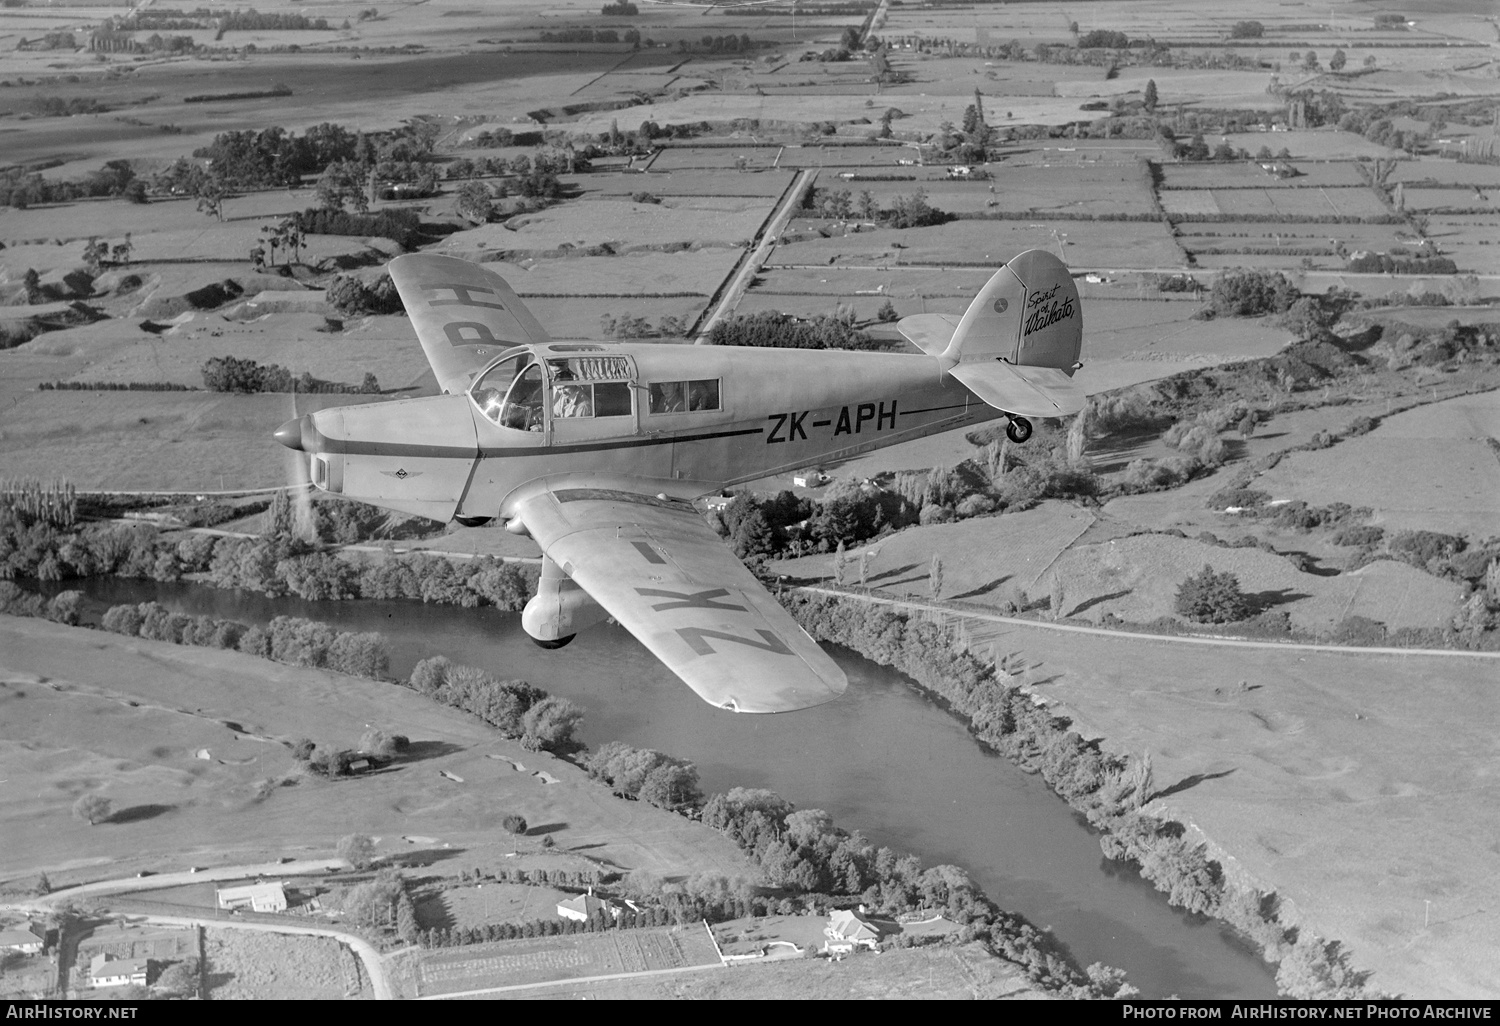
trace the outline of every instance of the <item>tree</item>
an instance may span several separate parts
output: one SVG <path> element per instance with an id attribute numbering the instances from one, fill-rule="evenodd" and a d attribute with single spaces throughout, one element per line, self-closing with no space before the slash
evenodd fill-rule
<path id="1" fill-rule="evenodd" d="M 103 260 L 109 255 L 109 245 L 95 237 L 90 237 L 84 248 L 83 257 L 85 264 L 91 273 L 97 276 L 100 272 Z"/>
<path id="2" fill-rule="evenodd" d="M 891 300 L 887 299 L 877 312 L 877 319 L 883 322 L 894 322 L 900 320 L 900 316 L 896 310 Z"/>
<path id="3" fill-rule="evenodd" d="M 1129 781 L 1131 797 L 1135 807 L 1140 808 L 1149 802 L 1154 794 L 1154 774 L 1151 757 L 1148 749 L 1138 762 L 1133 763 Z"/>
<path id="4" fill-rule="evenodd" d="M 1158 89 L 1154 79 L 1149 79 L 1144 90 L 1143 102 L 1145 109 L 1149 112 L 1154 112 L 1159 102 Z"/>
<path id="5" fill-rule="evenodd" d="M 494 207 L 490 191 L 483 183 L 470 180 L 459 188 L 455 210 L 459 215 L 477 224 L 487 223 L 493 213 Z"/>
<path id="6" fill-rule="evenodd" d="M 374 842 L 368 835 L 358 834 L 349 834 L 339 840 L 336 850 L 338 855 L 350 864 L 353 869 L 360 870 L 368 868 L 375 860 Z"/>
<path id="7" fill-rule="evenodd" d="M 1245 619 L 1250 613 L 1250 602 L 1241 590 L 1239 581 L 1231 572 L 1216 573 L 1210 565 L 1205 565 L 1202 571 L 1187 578 L 1178 589 L 1175 606 L 1177 612 L 1193 621 L 1203 623 L 1229 623 Z"/>
<path id="8" fill-rule="evenodd" d="M 517 814 L 508 814 L 503 818 L 502 823 L 503 827 L 510 833 L 518 835 L 523 835 L 527 832 L 528 826 L 527 821 L 521 816 Z"/>
<path id="9" fill-rule="evenodd" d="M 583 709 L 568 699 L 558 696 L 550 696 L 532 705 L 527 711 L 523 720 L 524 732 L 523 743 L 536 749 L 555 751 L 566 749 L 575 744 L 574 735 L 584 716 Z"/>
<path id="10" fill-rule="evenodd" d="M 199 959 L 194 956 L 181 961 L 171 964 L 162 973 L 154 985 L 155 990 L 160 993 L 181 998 L 196 998 L 200 992 L 201 970 Z"/>
<path id="11" fill-rule="evenodd" d="M 316 747 L 314 742 L 310 739 L 304 737 L 294 742 L 291 750 L 294 758 L 300 761 L 308 761 L 311 757 Z"/>
<path id="12" fill-rule="evenodd" d="M 1340 49 L 1336 49 L 1330 58 L 1329 63 L 1330 70 L 1337 72 L 1342 70 L 1345 66 L 1347 62 L 1347 56 L 1344 50 Z"/>
<path id="13" fill-rule="evenodd" d="M 91 826 L 108 819 L 111 812 L 112 804 L 109 799 L 97 794 L 86 794 L 79 797 L 73 805 L 72 810 L 75 817 L 85 821 Z"/>
<path id="14" fill-rule="evenodd" d="M 1261 38 L 1264 33 L 1264 25 L 1260 21 L 1252 20 L 1238 21 L 1232 28 L 1230 34 L 1231 38 L 1238 39 Z"/>
<path id="15" fill-rule="evenodd" d="M 940 598 L 943 586 L 943 567 L 941 558 L 935 554 L 932 558 L 929 570 L 929 580 L 932 596 L 935 601 Z"/>
<path id="16" fill-rule="evenodd" d="M 39 303 L 42 297 L 39 273 L 34 269 L 28 268 L 23 277 L 23 284 L 27 303 L 33 305 Z"/>
<path id="17" fill-rule="evenodd" d="M 1258 316 L 1269 313 L 1280 313 L 1289 309 L 1297 297 L 1297 290 L 1290 280 L 1278 272 L 1253 269 L 1234 269 L 1223 273 L 1215 281 L 1210 293 L 1210 305 L 1216 314 L 1234 316 Z"/>
<path id="18" fill-rule="evenodd" d="M 205 176 L 197 182 L 195 193 L 197 200 L 197 210 L 214 216 L 218 221 L 224 221 L 223 205 L 227 196 L 227 191 L 221 181 L 216 178 Z"/>
<path id="19" fill-rule="evenodd" d="M 342 210 L 346 202 L 357 212 L 364 213 L 370 209 L 367 191 L 367 171 L 364 166 L 353 161 L 337 161 L 327 166 L 317 181 L 316 193 L 319 204 L 326 209 L 335 211 Z"/>

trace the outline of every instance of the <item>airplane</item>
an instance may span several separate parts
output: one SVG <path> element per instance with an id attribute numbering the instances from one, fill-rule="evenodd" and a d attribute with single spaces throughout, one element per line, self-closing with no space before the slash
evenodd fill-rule
<path id="1" fill-rule="evenodd" d="M 279 443 L 309 455 L 311 482 L 323 492 L 445 522 L 476 526 L 499 518 L 506 530 L 531 537 L 544 552 L 538 591 L 523 610 L 522 627 L 542 647 L 561 648 L 586 628 L 613 616 L 704 700 L 728 711 L 766 713 L 803 709 L 838 698 L 848 685 L 845 676 L 710 528 L 692 501 L 734 485 L 1004 416 L 1008 438 L 1023 444 L 1032 434 L 1031 418 L 1067 416 L 1081 411 L 1089 394 L 1073 376 L 1081 366 L 1082 312 L 1077 287 L 1062 260 L 1040 249 L 1014 256 L 989 279 L 961 317 L 929 313 L 903 319 L 897 326 L 921 353 L 881 353 L 552 340 L 500 275 L 471 262 L 433 254 L 401 255 L 388 268 L 442 391 L 439 395 L 320 410 L 286 422 L 273 435 Z"/>

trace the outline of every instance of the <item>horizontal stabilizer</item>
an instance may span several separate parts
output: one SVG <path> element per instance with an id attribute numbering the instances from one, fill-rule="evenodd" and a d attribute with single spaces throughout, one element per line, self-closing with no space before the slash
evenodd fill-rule
<path id="1" fill-rule="evenodd" d="M 961 363 L 951 368 L 950 373 L 987 404 L 1006 413 L 1031 418 L 1060 417 L 1076 414 L 1082 410 L 1087 398 L 1087 390 L 1060 369 L 1040 366 L 1017 366 L 997 360 L 983 362 Z"/>
<path id="2" fill-rule="evenodd" d="M 901 334 L 929 355 L 939 356 L 947 349 L 961 318 L 954 315 L 935 313 L 928 313 L 908 316 L 898 322 L 897 327 Z"/>

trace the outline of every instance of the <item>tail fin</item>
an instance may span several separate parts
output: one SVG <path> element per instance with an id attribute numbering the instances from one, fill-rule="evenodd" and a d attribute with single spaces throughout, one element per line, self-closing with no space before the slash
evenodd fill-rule
<path id="1" fill-rule="evenodd" d="M 1046 250 L 1034 249 L 1016 256 L 992 276 L 976 296 L 956 328 L 942 357 L 945 363 L 958 364 L 999 359 L 1016 366 L 1054 368 L 1071 377 L 1079 363 L 1082 341 L 1082 315 L 1078 291 L 1065 264 Z"/>

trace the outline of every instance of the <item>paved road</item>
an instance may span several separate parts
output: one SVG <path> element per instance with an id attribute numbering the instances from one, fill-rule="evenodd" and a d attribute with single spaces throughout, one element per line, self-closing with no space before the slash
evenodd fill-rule
<path id="1" fill-rule="evenodd" d="M 800 171 L 798 178 L 786 193 L 781 205 L 766 225 L 754 250 L 744 259 L 730 284 L 724 291 L 715 307 L 699 325 L 697 341 L 701 344 L 711 328 L 736 308 L 740 299 L 773 250 L 787 222 L 800 206 L 803 196 L 812 183 L 818 172 L 812 169 Z"/>
<path id="2" fill-rule="evenodd" d="M 814 586 L 801 586 L 798 591 L 902 608 L 937 612 L 947 616 L 1049 631 L 1088 634 L 1108 637 L 1209 646 L 1320 652 L 1357 655 L 1389 655 L 1489 659 L 1500 659 L 1500 652 L 1481 652 L 1453 649 L 1431 649 L 1396 647 L 1372 647 L 1249 640 L 1217 637 L 1187 636 L 1118 630 L 1012 617 L 965 608 L 846 591 Z"/>
<path id="3" fill-rule="evenodd" d="M 161 873 L 145 877 L 133 877 L 96 882 L 53 891 L 43 898 L 36 899 L 34 904 L 44 907 L 60 901 L 95 895 L 151 890 L 208 881 L 237 880 L 259 876 L 281 876 L 328 872 L 332 870 L 349 868 L 348 862 L 339 858 L 234 866 L 224 866 L 207 868 L 194 872 Z"/>

